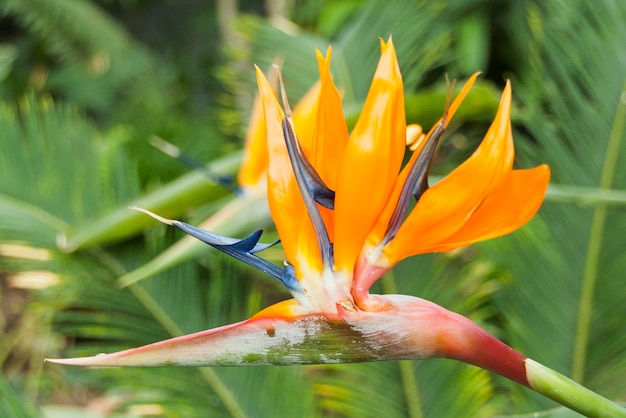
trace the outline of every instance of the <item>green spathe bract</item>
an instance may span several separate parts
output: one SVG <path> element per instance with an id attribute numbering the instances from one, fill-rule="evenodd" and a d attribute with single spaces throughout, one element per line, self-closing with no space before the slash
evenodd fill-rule
<path id="1" fill-rule="evenodd" d="M 261 315 L 242 322 L 167 340 L 115 353 L 69 359 L 51 359 L 47 361 L 68 365 L 104 367 L 231 366 L 324 364 L 404 359 L 448 358 L 462 361 L 497 373 L 532 389 L 574 410 L 591 417 L 626 417 L 626 410 L 609 400 L 585 388 L 564 376 L 523 356 L 500 341 L 466 318 L 425 300 L 405 295 L 374 295 L 386 308 L 381 312 L 343 311 L 339 314 L 310 313 L 289 318 Z"/>

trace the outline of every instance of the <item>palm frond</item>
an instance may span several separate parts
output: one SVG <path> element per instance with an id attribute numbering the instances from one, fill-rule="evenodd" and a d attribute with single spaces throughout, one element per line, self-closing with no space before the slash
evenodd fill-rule
<path id="1" fill-rule="evenodd" d="M 241 314 L 249 308 L 258 308 L 259 296 L 248 284 L 237 284 L 250 278 L 238 270 L 232 271 L 233 277 L 226 277 L 227 269 L 215 270 L 216 279 L 209 285 L 199 274 L 198 269 L 188 264 L 155 278 L 144 287 L 134 286 L 124 289 L 117 287 L 117 277 L 146 260 L 150 253 L 134 250 L 132 245 L 120 245 L 107 252 L 97 248 L 68 256 L 55 249 L 54 243 L 57 234 L 67 223 L 77 222 L 94 213 L 116 206 L 128 198 L 128 187 L 113 193 L 108 189 L 108 182 L 138 184 L 136 173 L 122 168 L 128 163 L 121 159 L 108 159 L 113 151 L 98 144 L 99 136 L 96 130 L 71 108 L 53 106 L 50 102 L 26 98 L 19 113 L 8 104 L 3 104 L 1 123 L 5 137 L 1 154 L 5 180 L 0 185 L 3 216 L 1 240 L 3 245 L 18 243 L 25 247 L 47 247 L 46 260 L 22 258 L 3 258 L 2 263 L 5 272 L 47 270 L 55 273 L 59 283 L 33 293 L 34 300 L 28 307 L 28 312 L 41 313 L 40 317 L 54 313 L 53 328 L 56 335 L 62 335 L 76 340 L 75 351 L 86 350 L 110 351 L 159 340 L 188 331 L 203 329 L 217 324 L 243 318 Z M 126 381 L 139 394 L 126 404 L 159 402 L 178 414 L 176 407 L 185 397 L 188 410 L 196 411 L 191 415 L 205 415 L 207 410 L 231 416 L 246 416 L 239 402 L 233 397 L 230 385 L 225 385 L 219 373 L 209 370 L 163 370 L 95 375 L 94 381 L 106 386 L 120 387 Z M 206 298 L 208 291 L 212 298 L 224 296 L 233 301 L 230 311 Z M 264 369 L 258 369 L 250 374 L 263 379 Z M 214 401 L 207 401 L 207 392 L 212 394 Z M 82 158 L 67 158 L 77 154 Z M 113 161 L 122 166 L 111 166 Z M 170 387 L 173 379 L 179 381 Z M 74 371 L 79 376 L 84 372 Z"/>
<path id="2" fill-rule="evenodd" d="M 107 58 L 98 54 L 113 55 L 116 59 L 130 50 L 139 48 L 131 42 L 129 37 L 123 28 L 91 3 L 83 0 L 70 2 L 58 0 L 49 1 L 29 0 L 6 0 L 1 6 L 0 13 L 7 15 L 15 15 L 27 26 L 40 35 L 50 49 L 66 60 L 79 63 L 86 66 L 93 66 L 98 64 L 93 60 Z"/>
<path id="3" fill-rule="evenodd" d="M 281 62 L 287 90 L 293 100 L 301 97 L 319 76 L 313 51 L 317 48 L 324 53 L 330 44 L 333 48 L 333 71 L 336 83 L 344 91 L 344 107 L 347 114 L 356 114 L 366 96 L 379 55 L 379 37 L 385 39 L 392 35 L 399 59 L 406 90 L 410 91 L 416 87 L 430 69 L 444 62 L 450 39 L 449 27 L 435 18 L 442 12 L 442 6 L 431 2 L 415 2 L 403 0 L 384 4 L 370 0 L 360 7 L 333 39 L 326 39 L 315 34 L 304 31 L 286 21 L 269 22 L 249 17 L 242 20 L 241 29 L 250 44 L 250 56 L 245 58 L 262 68 L 267 68 L 277 60 Z M 251 80 L 245 87 L 249 91 L 254 91 L 253 78 L 244 74 L 241 78 Z M 280 45 L 279 51 L 275 45 Z"/>
<path id="4" fill-rule="evenodd" d="M 541 211 L 541 218 L 509 239 L 485 244 L 512 273 L 512 283 L 498 293 L 497 301 L 506 315 L 507 329 L 514 345 L 530 356 L 573 376 L 610 397 L 624 396 L 626 388 L 620 380 L 626 366 L 626 345 L 621 331 L 622 325 L 611 319 L 626 316 L 623 300 L 618 289 L 623 281 L 626 219 L 621 210 L 598 202 L 592 209 L 561 203 L 546 203 Z M 531 66 L 519 74 L 518 92 L 523 102 L 525 115 L 524 125 L 537 144 L 537 152 L 522 155 L 521 161 L 546 162 L 552 167 L 554 183 L 624 190 L 626 153 L 614 145 L 625 143 L 623 119 L 624 63 L 626 32 L 623 25 L 626 9 L 622 2 L 606 2 L 593 8 L 583 2 L 572 3 L 555 2 L 548 4 L 529 3 L 526 12 L 532 41 L 527 50 Z M 614 172 L 607 172 L 607 165 L 617 167 Z M 565 44 L 577 45 L 577 48 L 561 48 Z"/>
<path id="5" fill-rule="evenodd" d="M 112 193 L 109 184 L 112 180 L 111 175 L 102 175 L 112 160 L 99 157 L 98 147 L 104 148 L 104 144 L 99 144 L 100 135 L 92 124 L 70 106 L 55 105 L 50 98 L 36 99 L 32 96 L 23 98 L 17 108 L 8 103 L 0 104 L 0 126 L 3 133 L 2 150 L 0 160 L 4 173 L 0 186 L 3 194 L 35 206 L 66 222 L 74 222 L 91 217 L 91 213 L 98 213 L 138 192 L 138 180 L 128 168 L 128 161 L 118 160 L 126 166 L 117 168 L 115 175 L 123 175 L 123 180 L 114 180 L 126 184 L 125 188 L 117 189 Z M 70 158 L 77 155 L 81 158 Z"/>

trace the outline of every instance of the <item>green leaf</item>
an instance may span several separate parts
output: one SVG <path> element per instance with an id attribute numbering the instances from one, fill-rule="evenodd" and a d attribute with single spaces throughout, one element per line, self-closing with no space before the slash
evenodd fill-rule
<path id="1" fill-rule="evenodd" d="M 4 80 L 10 72 L 14 63 L 18 55 L 15 46 L 8 44 L 0 44 L 0 82 L 4 81 Z"/>
<path id="2" fill-rule="evenodd" d="M 176 217 L 181 215 L 184 211 L 222 196 L 228 192 L 221 183 L 207 177 L 202 171 L 192 171 L 187 174 L 152 192 L 130 202 L 127 206 L 115 209 L 96 218 L 73 226 L 62 234 L 60 238 L 60 246 L 66 251 L 74 251 L 80 248 L 113 242 L 134 236 L 149 225 L 154 223 L 151 219 L 143 214 L 129 209 L 129 205 L 147 209 L 169 217 Z M 220 176 L 232 176 L 239 165 L 241 156 L 239 152 L 213 161 L 206 167 L 213 173 Z"/>
<path id="3" fill-rule="evenodd" d="M 4 376 L 0 376 L 0 415 L 7 417 L 11 417 L 36 418 L 40 416 L 39 411 L 28 402 L 5 380 Z"/>

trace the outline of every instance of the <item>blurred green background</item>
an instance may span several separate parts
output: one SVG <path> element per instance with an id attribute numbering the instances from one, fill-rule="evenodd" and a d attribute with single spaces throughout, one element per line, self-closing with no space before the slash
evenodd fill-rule
<path id="1" fill-rule="evenodd" d="M 262 226 L 275 238 L 265 207 L 260 201 L 231 206 L 242 199 L 219 180 L 236 174 L 255 87 L 254 63 L 266 71 L 274 60 L 281 60 L 287 89 L 294 103 L 318 77 L 313 49 L 333 46 L 333 74 L 344 95 L 344 107 L 350 123 L 356 121 L 379 55 L 378 38 L 393 35 L 405 83 L 408 121 L 429 127 L 443 111 L 446 74 L 461 81 L 476 71 L 482 71 L 480 81 L 453 122 L 436 158 L 434 174 L 445 174 L 474 150 L 495 114 L 499 92 L 507 78 L 513 80 L 516 165 L 525 168 L 546 162 L 552 169 L 551 188 L 539 215 L 515 234 L 450 253 L 420 256 L 403 262 L 377 285 L 377 291 L 406 293 L 429 299 L 471 318 L 515 348 L 612 399 L 626 401 L 626 148 L 626 49 L 626 1 L 591 1 L 577 0 L 330 1 L 4 0 L 0 1 L 0 368 L 0 415 L 4 417 L 102 417 L 153 416 L 176 417 L 407 417 L 576 416 L 526 389 L 474 367 L 446 360 L 388 362 L 354 365 L 243 368 L 90 370 L 43 364 L 43 357 L 88 355 L 122 349 L 244 319 L 269 304 L 289 296 L 270 279 L 206 247 L 177 243 L 183 235 L 126 208 L 133 204 L 197 224 L 220 210 L 227 220 L 211 225 L 216 231 L 242 237 Z M 149 145 L 154 135 L 167 140 L 209 167 L 212 175 L 195 170 Z M 266 255 L 280 262 L 280 249 Z"/>

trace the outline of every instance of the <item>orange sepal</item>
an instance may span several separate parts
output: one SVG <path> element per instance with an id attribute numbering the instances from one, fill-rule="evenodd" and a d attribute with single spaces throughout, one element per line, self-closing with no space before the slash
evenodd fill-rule
<path id="1" fill-rule="evenodd" d="M 314 84 L 300 100 L 294 108 L 292 117 L 298 141 L 305 154 L 309 157 L 308 151 L 310 150 L 315 140 L 314 134 L 316 127 L 316 117 L 318 110 L 318 99 L 320 92 L 321 84 L 318 82 Z"/>
<path id="2" fill-rule="evenodd" d="M 413 145 L 413 153 L 409 161 L 398 176 L 391 194 L 383 211 L 378 218 L 374 227 L 366 240 L 369 248 L 374 248 L 381 242 L 387 229 L 390 220 L 398 204 L 398 200 L 411 168 L 415 163 L 425 145 L 442 119 L 439 119 L 433 126 L 423 139 L 418 143 Z M 448 109 L 447 114 L 446 126 L 453 117 L 474 84 L 479 74 L 478 71 L 468 79 L 465 84 Z M 407 141 L 411 140 L 410 135 L 415 135 L 415 129 L 409 125 L 406 132 Z"/>
<path id="3" fill-rule="evenodd" d="M 320 86 L 314 136 L 310 149 L 304 149 L 307 156 L 321 178 L 331 190 L 335 190 L 338 168 L 338 162 L 348 141 L 348 131 L 343 111 L 341 96 L 334 83 L 330 71 L 330 63 L 333 49 L 329 46 L 326 57 L 316 50 L 316 56 L 320 73 Z"/>
<path id="4" fill-rule="evenodd" d="M 428 250 L 428 252 L 437 252 L 450 251 L 477 242 L 502 236 L 519 228 L 528 222 L 538 210 L 542 203 L 549 183 L 550 169 L 545 165 L 541 165 L 532 169 L 522 170 L 512 170 L 502 184 L 482 202 L 462 228 L 439 245 Z"/>
<path id="5" fill-rule="evenodd" d="M 482 142 L 475 152 L 449 175 L 424 193 L 403 224 L 395 237 L 385 248 L 383 252 L 388 262 L 393 264 L 408 256 L 426 252 L 435 245 L 443 242 L 461 228 L 486 197 L 499 187 L 511 170 L 514 154 L 510 120 L 511 98 L 511 87 L 507 82 L 495 119 Z"/>
<path id="6" fill-rule="evenodd" d="M 257 79 L 259 87 L 259 92 L 263 105 L 266 123 L 269 160 L 267 181 L 268 185 L 268 201 L 271 214 L 282 242 L 287 259 L 294 267 L 296 271 L 296 277 L 300 278 L 311 270 L 322 271 L 322 263 L 315 233 L 298 187 L 287 151 L 283 134 L 282 126 L 283 112 L 272 89 L 262 72 L 257 67 Z"/>
<path id="7" fill-rule="evenodd" d="M 320 88 L 318 101 L 317 114 L 315 120 L 315 129 L 314 138 L 311 149 L 305 153 L 325 184 L 332 190 L 336 189 L 337 176 L 340 156 L 343 154 L 349 135 L 343 111 L 341 96 L 334 83 L 330 71 L 330 65 L 333 48 L 329 47 L 325 58 L 320 51 L 315 51 L 320 74 Z M 334 211 L 323 207 L 318 206 L 328 233 L 331 243 L 334 239 Z"/>
<path id="8" fill-rule="evenodd" d="M 243 188 L 256 186 L 261 181 L 265 181 L 268 162 L 267 137 L 263 107 L 260 97 L 257 95 L 254 100 L 247 131 L 242 162 L 237 178 L 239 185 Z M 269 83 L 273 91 L 275 90 L 276 78 L 275 70 L 272 70 Z"/>
<path id="9" fill-rule="evenodd" d="M 293 318 L 301 314 L 302 309 L 300 304 L 294 299 L 290 299 L 288 300 L 282 301 L 272 305 L 264 309 L 257 313 L 249 319 L 254 320 L 264 318 L 280 318 L 284 319 Z"/>
<path id="10" fill-rule="evenodd" d="M 351 272 L 364 241 L 386 203 L 401 166 L 405 145 L 406 128 L 405 123 L 403 84 L 391 38 L 387 43 L 381 42 L 382 54 L 363 109 L 344 151 L 338 173 L 335 206 L 335 269 Z"/>

